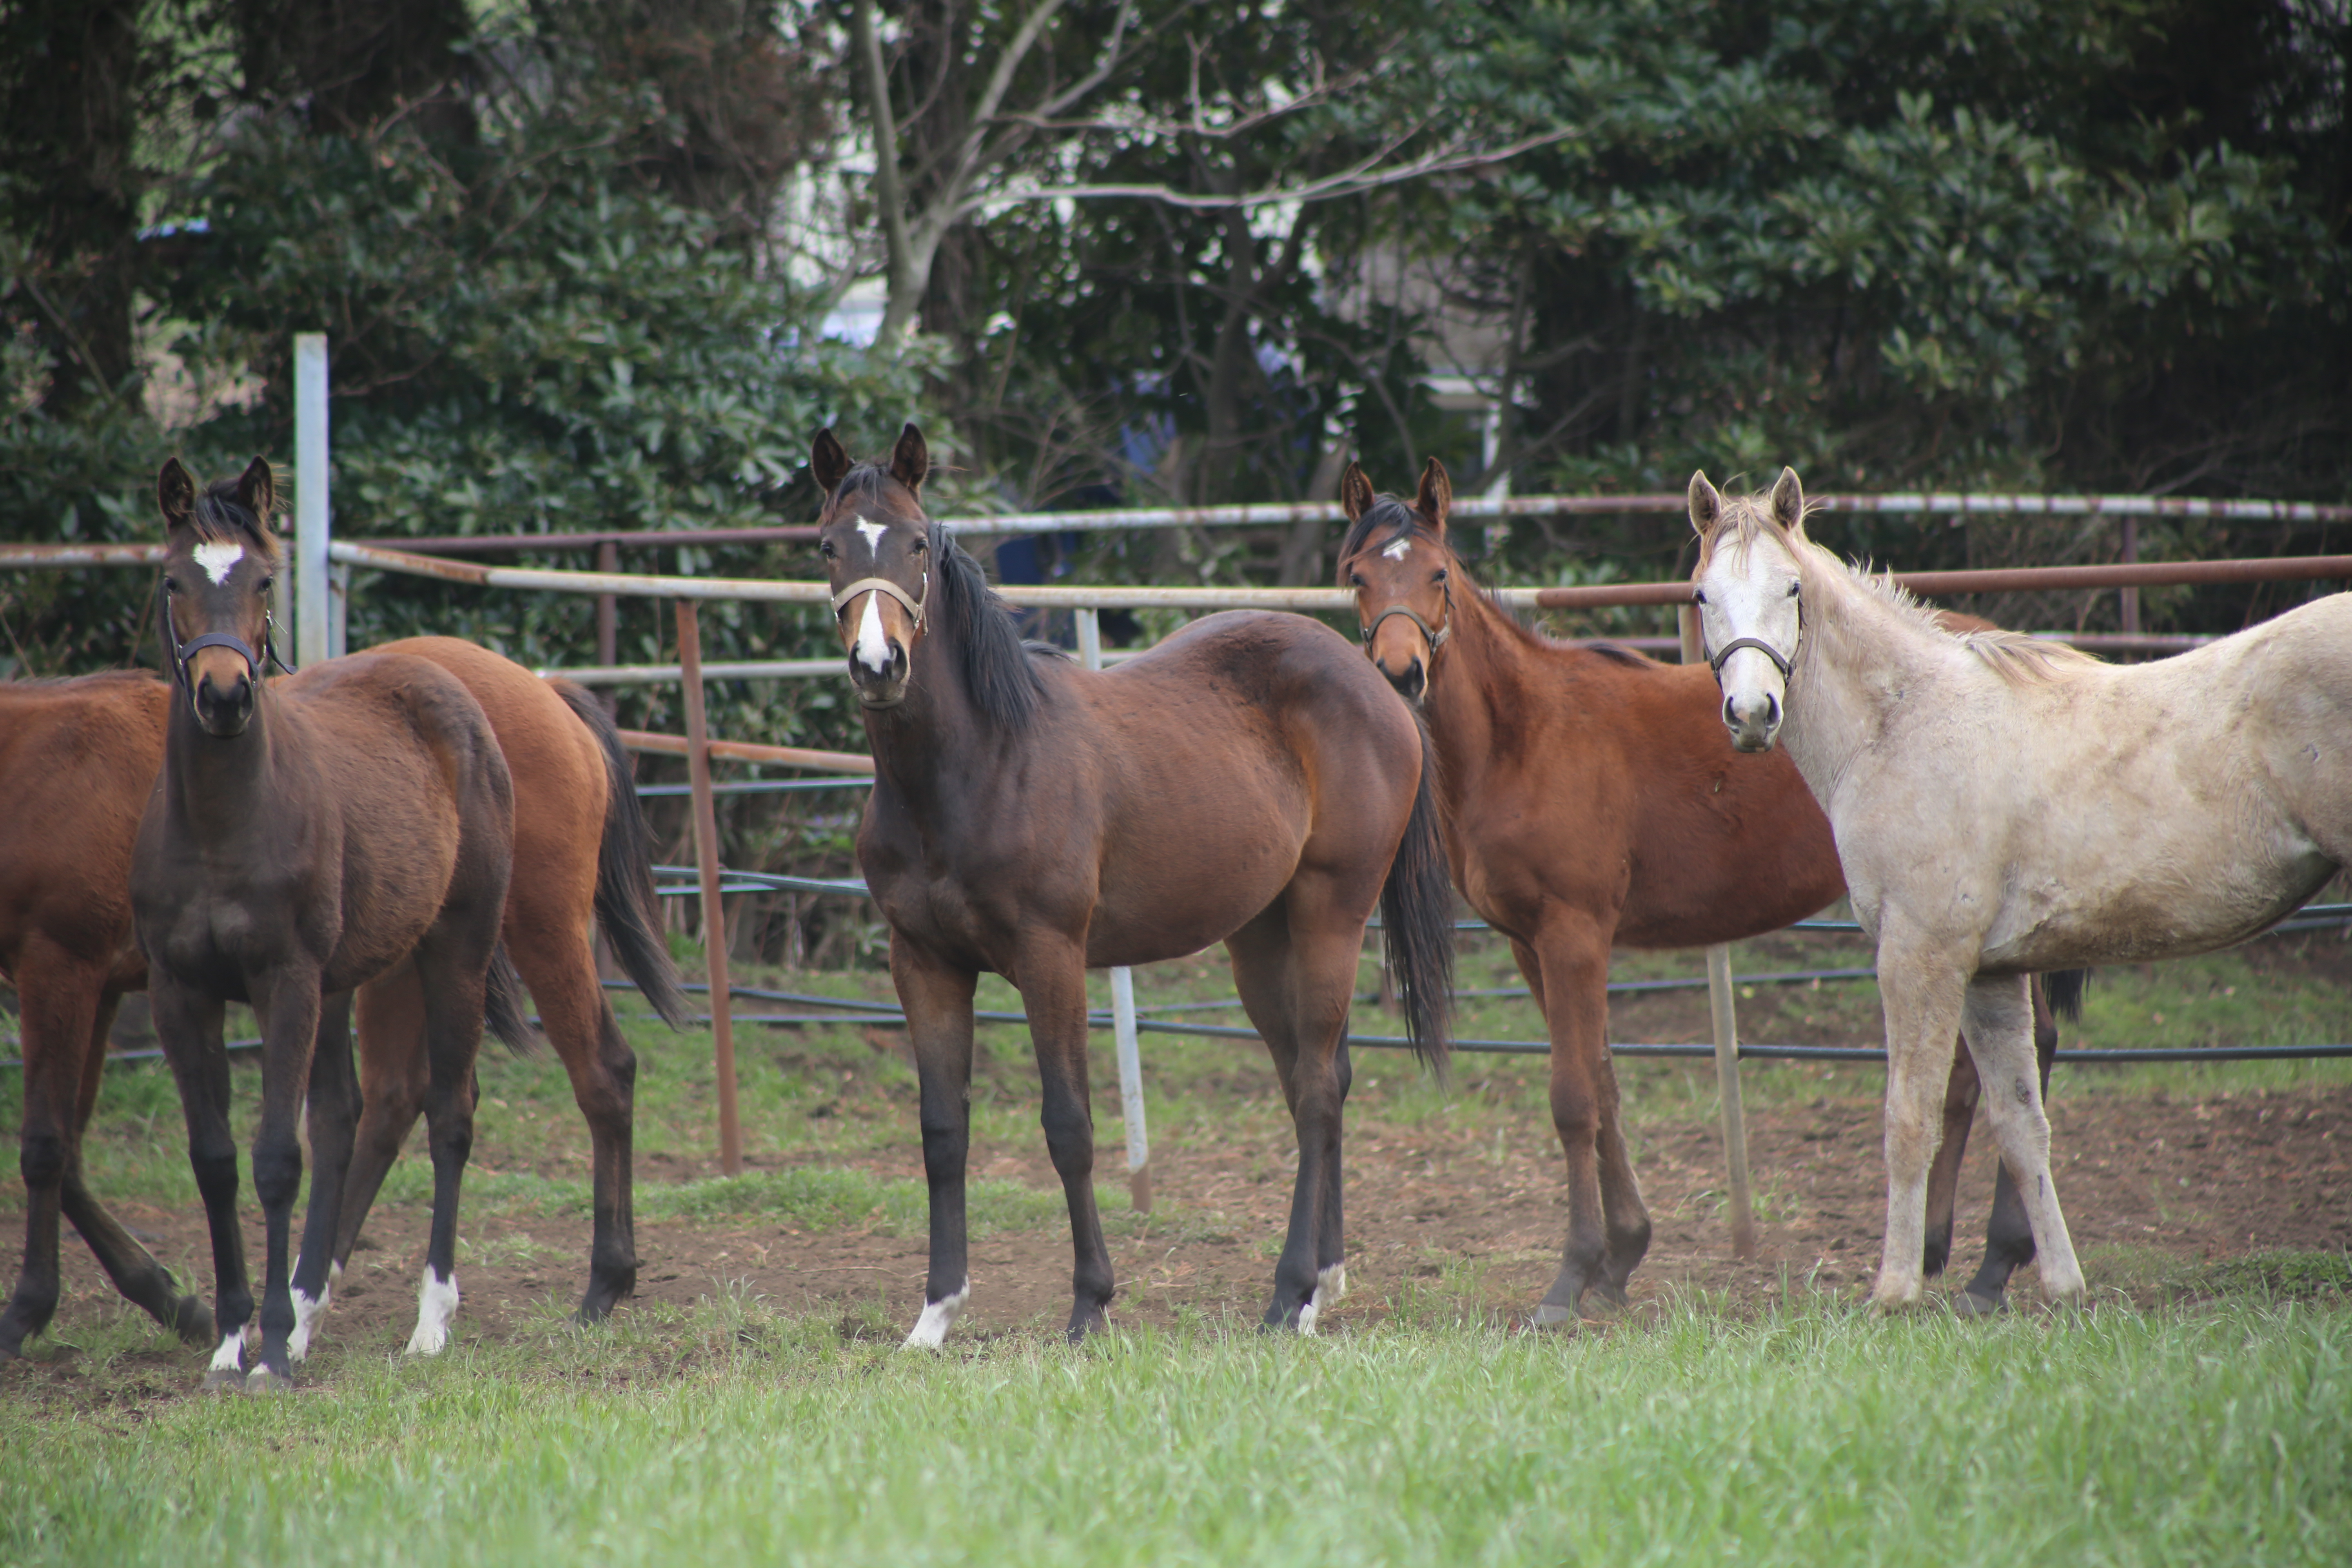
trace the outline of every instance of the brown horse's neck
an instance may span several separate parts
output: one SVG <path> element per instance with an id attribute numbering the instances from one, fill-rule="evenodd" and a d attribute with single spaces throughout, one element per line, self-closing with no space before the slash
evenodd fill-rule
<path id="1" fill-rule="evenodd" d="M 1447 645 L 1433 657 L 1422 708 L 1442 762 L 1441 780 L 1449 816 L 1453 801 L 1473 795 L 1494 754 L 1497 732 L 1517 728 L 1512 715 L 1524 712 L 1520 663 L 1524 654 L 1502 610 L 1462 577 L 1457 562 L 1453 572 L 1461 591 L 1454 594 Z"/>
<path id="2" fill-rule="evenodd" d="M 968 692 L 961 663 L 942 626 L 919 643 L 913 654 L 914 666 L 900 704 L 887 710 L 866 710 L 863 715 L 878 780 L 921 820 L 929 822 L 969 793 L 971 781 L 1011 776 L 985 763 L 1017 740 L 992 722 Z"/>
<path id="3" fill-rule="evenodd" d="M 176 683 L 172 688 L 161 782 L 166 808 L 197 845 L 237 845 L 255 833 L 268 831 L 271 814 L 263 804 L 275 797 L 278 754 L 273 742 L 277 705 L 266 681 L 255 692 L 255 710 L 243 733 L 226 740 L 208 734 L 195 715 L 184 688 Z"/>

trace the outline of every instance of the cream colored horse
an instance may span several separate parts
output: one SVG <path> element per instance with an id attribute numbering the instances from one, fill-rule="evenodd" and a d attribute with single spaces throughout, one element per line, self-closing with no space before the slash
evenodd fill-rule
<path id="1" fill-rule="evenodd" d="M 2184 956 L 2243 942 L 2297 908 L 2352 857 L 2352 595 L 2327 597 L 2189 654 L 2141 666 L 2115 666 L 2013 633 L 1945 634 L 1909 595 L 1844 563 L 1805 537 L 1800 479 L 1785 468 L 1768 498 L 1726 500 L 1698 473 L 1689 486 L 1689 513 L 1703 544 L 1694 582 L 1735 745 L 1750 752 L 1783 742 L 1830 819 L 1858 921 L 1876 942 L 1889 1058 L 1885 1138 L 1889 1209 L 1874 1306 L 1895 1310 L 1921 1297 L 1925 1192 L 1957 1024 L 1979 1066 L 1996 1137 L 2024 1195 L 2048 1297 L 2075 1297 L 2084 1282 L 2050 1175 L 2048 1126 L 2038 1089 L 2027 987 L 2031 972 Z"/>

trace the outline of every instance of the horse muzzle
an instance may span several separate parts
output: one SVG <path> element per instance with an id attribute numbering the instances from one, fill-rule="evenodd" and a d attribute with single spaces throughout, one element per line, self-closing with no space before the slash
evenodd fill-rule
<path id="1" fill-rule="evenodd" d="M 910 661 L 905 645 L 894 638 L 887 641 L 883 668 L 877 670 L 866 660 L 867 649 L 853 649 L 848 661 L 853 688 L 861 705 L 869 710 L 884 710 L 897 707 L 906 699 Z"/>
<path id="2" fill-rule="evenodd" d="M 1409 658 L 1402 670 L 1391 668 L 1388 660 L 1374 658 L 1375 666 L 1396 691 L 1410 704 L 1419 707 L 1425 694 L 1427 686 L 1427 673 L 1424 660 L 1417 654 Z"/>
<path id="3" fill-rule="evenodd" d="M 188 672 L 191 707 L 202 728 L 215 738 L 229 739 L 243 735 L 253 717 L 257 695 L 257 673 L 250 665 L 226 650 L 206 650 L 196 658 Z"/>
<path id="4" fill-rule="evenodd" d="M 1747 754 L 1769 751 L 1774 744 L 1784 716 L 1779 699 L 1769 691 L 1748 694 L 1727 694 L 1722 714 L 1735 749 Z"/>

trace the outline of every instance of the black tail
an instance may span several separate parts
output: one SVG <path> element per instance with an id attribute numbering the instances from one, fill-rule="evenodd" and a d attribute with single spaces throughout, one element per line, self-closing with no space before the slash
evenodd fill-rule
<path id="1" fill-rule="evenodd" d="M 607 762 L 609 785 L 594 904 L 598 923 L 624 971 L 659 1016 L 674 1028 L 685 1028 L 690 1010 L 662 935 L 648 832 L 635 792 L 633 763 L 612 720 L 595 696 L 574 683 L 557 679 L 550 683 L 596 738 Z"/>
<path id="2" fill-rule="evenodd" d="M 1420 783 L 1409 822 L 1383 888 L 1381 904 L 1388 964 L 1404 1015 L 1407 1036 L 1417 1057 L 1443 1081 L 1449 1055 L 1454 958 L 1452 919 L 1454 892 L 1436 821 L 1434 746 L 1418 713 L 1414 714 L 1422 754 Z"/>
<path id="3" fill-rule="evenodd" d="M 518 1056 L 536 1055 L 541 1041 L 531 1027 L 524 1003 L 524 989 L 520 976 L 501 942 L 495 950 L 487 977 L 486 1020 L 487 1028 Z"/>
<path id="4" fill-rule="evenodd" d="M 2045 995 L 2053 1015 L 2073 1021 L 2080 1020 L 2084 994 L 2091 973 L 2087 968 L 2045 973 L 2042 977 Z"/>

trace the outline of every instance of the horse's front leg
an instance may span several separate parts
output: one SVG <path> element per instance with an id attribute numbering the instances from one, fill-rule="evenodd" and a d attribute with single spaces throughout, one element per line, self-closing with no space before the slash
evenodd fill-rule
<path id="1" fill-rule="evenodd" d="M 1072 1228 L 1074 1257 L 1073 1305 L 1065 1332 L 1073 1342 L 1107 1327 L 1107 1308 L 1116 1289 L 1112 1267 L 1096 1202 L 1092 1179 L 1095 1157 L 1088 1059 L 1088 1022 L 1084 945 L 1055 933 L 1030 932 L 1016 959 L 1017 976 L 1043 1082 L 1041 1120 L 1052 1161 L 1064 1186 Z"/>
<path id="2" fill-rule="evenodd" d="M 215 1324 L 218 1339 L 205 1382 L 205 1387 L 242 1392 L 247 1379 L 242 1363 L 243 1337 L 254 1307 L 236 1213 L 237 1156 L 229 1125 L 230 1079 L 223 1037 L 224 1005 L 217 999 L 181 984 L 159 965 L 151 968 L 151 1011 L 161 1047 L 177 1083 L 188 1134 L 188 1153 L 194 1180 L 205 1210 L 215 1269 Z"/>
<path id="3" fill-rule="evenodd" d="M 1947 1089 L 1967 981 L 1946 956 L 1923 941 L 1901 942 L 1883 930 L 1877 969 L 1884 999 L 1888 1069 L 1885 1121 L 1885 1153 L 1888 1174 L 1887 1211 L 1879 1275 L 1870 1300 L 1874 1310 L 1883 1313 L 1909 1308 L 1922 1298 L 1928 1171 L 1942 1131 L 1940 1102 Z"/>
<path id="4" fill-rule="evenodd" d="M 1540 1327 L 1575 1321 L 1587 1291 L 1596 1289 L 1613 1305 L 1625 1301 L 1625 1283 L 1646 1250 L 1652 1229 L 1622 1138 L 1619 1091 L 1607 1047 L 1606 981 L 1610 934 L 1599 922 L 1582 915 L 1566 915 L 1555 920 L 1535 942 L 1550 1047 L 1550 1106 L 1564 1157 L 1569 1217 L 1560 1270 L 1537 1309 L 1532 1321 Z"/>
<path id="5" fill-rule="evenodd" d="M 969 1298 L 970 1283 L 966 1218 L 966 1186 L 970 1133 L 969 1093 L 973 1046 L 973 1001 L 977 973 L 945 963 L 894 931 L 890 956 L 892 978 L 908 1019 L 911 1049 L 919 1081 L 919 1120 L 929 1196 L 929 1262 L 923 1310 L 905 1342 L 907 1348 L 940 1347 Z"/>
<path id="6" fill-rule="evenodd" d="M 2018 1194 L 2024 1204 L 2041 1267 L 2044 1295 L 2054 1302 L 2077 1298 L 2085 1285 L 2055 1193 L 2049 1161 L 2050 1132 L 2042 1100 L 2027 976 L 1979 977 L 1968 986 L 1963 1021 L 1967 1040 L 1988 1089 L 1989 1116 L 2005 1163 L 2014 1174 Z"/>
<path id="7" fill-rule="evenodd" d="M 307 963 L 282 965 L 252 991 L 263 1037 L 263 1081 L 260 1114 L 252 1149 L 256 1194 L 263 1211 L 266 1255 L 260 1312 L 261 1342 L 258 1360 L 247 1377 L 247 1392 L 276 1392 L 292 1384 L 291 1342 L 297 1319 L 289 1286 L 291 1215 L 304 1165 L 299 1125 L 310 1083 L 312 1061 L 322 1007 L 320 971 Z"/>
<path id="8" fill-rule="evenodd" d="M 289 1282 L 296 1318 L 288 1351 L 292 1361 L 304 1360 L 313 1331 L 329 1306 L 334 1279 L 336 1231 L 362 1105 L 352 1057 L 351 1027 L 352 996 L 347 991 L 323 1000 L 307 1098 L 307 1118 L 314 1170 L 301 1248 L 295 1258 Z"/>

